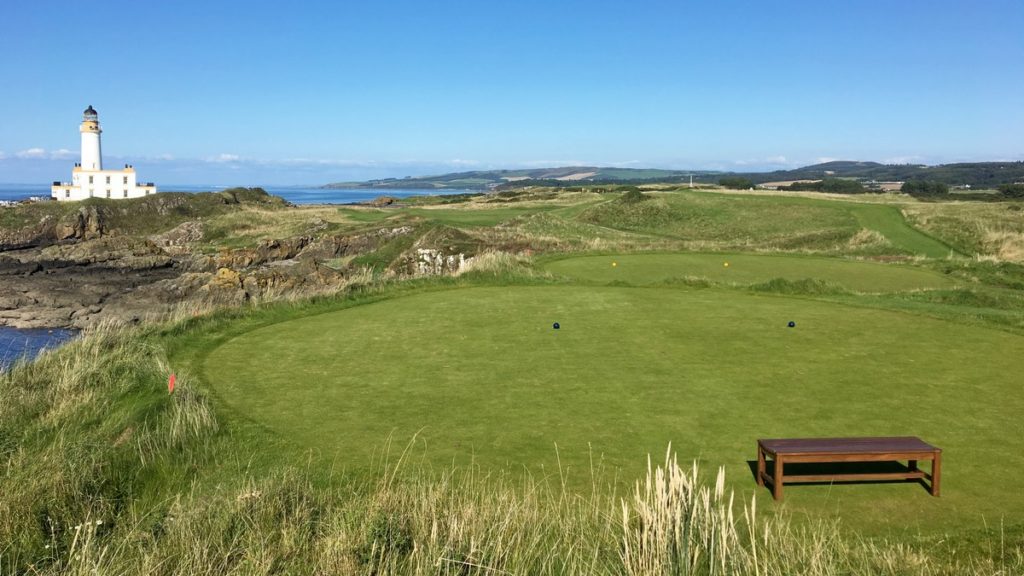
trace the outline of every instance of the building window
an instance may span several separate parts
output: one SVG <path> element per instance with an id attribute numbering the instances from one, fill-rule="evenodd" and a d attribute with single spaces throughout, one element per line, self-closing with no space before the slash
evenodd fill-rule
<path id="1" fill-rule="evenodd" d="M 111 182 L 111 178 L 110 176 L 106 176 L 106 184 L 110 184 Z"/>
<path id="2" fill-rule="evenodd" d="M 70 190 L 65 190 L 65 197 L 66 199 L 70 197 Z"/>
<path id="3" fill-rule="evenodd" d="M 94 197 L 94 189 L 90 189 L 89 192 L 89 194 L 90 198 Z"/>
<path id="4" fill-rule="evenodd" d="M 109 199 L 111 197 L 111 193 L 109 189 L 107 190 L 106 191 L 106 197 Z"/>
<path id="5" fill-rule="evenodd" d="M 93 184 L 94 183 L 93 178 L 94 177 L 90 175 L 88 180 L 89 184 Z"/>
<path id="6" fill-rule="evenodd" d="M 123 184 L 128 184 L 128 178 L 129 177 L 125 176 L 123 178 Z"/>
<path id="7" fill-rule="evenodd" d="M 123 196 L 124 198 L 128 198 L 128 191 L 126 190 L 123 191 Z"/>

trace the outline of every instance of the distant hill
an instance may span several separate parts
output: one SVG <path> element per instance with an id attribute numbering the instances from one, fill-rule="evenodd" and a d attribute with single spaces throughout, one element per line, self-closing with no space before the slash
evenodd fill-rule
<path id="1" fill-rule="evenodd" d="M 518 183 L 558 185 L 572 185 L 576 183 L 620 183 L 688 181 L 690 174 L 696 182 L 721 173 L 710 171 L 691 171 L 580 166 L 552 168 L 509 170 L 471 171 L 419 177 L 392 178 L 359 182 L 343 182 L 327 184 L 322 188 L 370 188 L 393 189 L 397 188 L 420 189 L 483 189 Z"/>
<path id="2" fill-rule="evenodd" d="M 893 181 L 924 180 L 942 182 L 951 186 L 969 185 L 974 188 L 993 188 L 998 185 L 1024 181 L 1024 162 L 1000 162 L 958 163 L 932 166 L 920 165 L 889 165 L 872 162 L 836 161 L 791 170 L 744 174 L 755 183 L 808 179 L 821 179 L 827 177 L 854 178 L 864 181 Z"/>
<path id="3" fill-rule="evenodd" d="M 931 166 L 906 164 L 896 165 L 856 161 L 834 161 L 795 169 L 766 172 L 732 172 L 644 169 L 581 166 L 535 169 L 472 171 L 420 177 L 392 178 L 359 182 L 345 182 L 328 184 L 322 188 L 439 189 L 485 189 L 527 185 L 568 186 L 583 184 L 638 184 L 659 182 L 670 183 L 688 182 L 691 176 L 696 183 L 717 183 L 719 178 L 727 176 L 743 176 L 755 183 L 796 180 L 814 180 L 828 177 L 853 178 L 866 182 L 925 180 L 942 182 L 951 186 L 969 185 L 973 188 L 993 188 L 999 185 L 1024 181 L 1024 162 L 997 162 L 961 163 Z"/>

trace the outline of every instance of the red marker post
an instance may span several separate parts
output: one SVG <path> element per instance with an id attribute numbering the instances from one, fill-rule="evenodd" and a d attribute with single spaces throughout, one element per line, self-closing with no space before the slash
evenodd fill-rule
<path id="1" fill-rule="evenodd" d="M 176 375 L 172 372 L 169 377 L 168 384 L 168 392 L 169 394 L 173 393 L 176 381 Z"/>

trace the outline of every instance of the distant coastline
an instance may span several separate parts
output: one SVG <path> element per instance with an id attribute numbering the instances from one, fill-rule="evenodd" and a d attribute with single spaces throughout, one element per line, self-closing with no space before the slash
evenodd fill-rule
<path id="1" fill-rule="evenodd" d="M 265 190 L 271 194 L 282 197 L 289 202 L 300 205 L 319 204 L 357 204 L 367 202 L 384 195 L 396 198 L 403 198 L 422 195 L 435 195 L 458 194 L 476 191 L 465 189 L 447 189 L 439 190 L 416 188 L 375 189 L 371 188 L 332 188 L 289 186 L 263 186 Z M 16 201 L 25 200 L 33 196 L 48 198 L 50 194 L 49 185 L 19 184 L 0 184 L 0 201 Z M 162 188 L 161 192 L 214 192 L 227 188 L 227 186 L 167 185 Z"/>

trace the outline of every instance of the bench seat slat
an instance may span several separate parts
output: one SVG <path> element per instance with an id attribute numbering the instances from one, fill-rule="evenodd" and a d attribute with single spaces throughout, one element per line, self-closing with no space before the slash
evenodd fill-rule
<path id="1" fill-rule="evenodd" d="M 936 453 L 941 450 L 915 437 L 858 437 L 856 438 L 808 438 L 786 439 L 763 439 L 759 441 L 764 450 L 772 454 L 781 454 L 786 456 L 802 454 L 807 455 L 870 454 Z"/>

